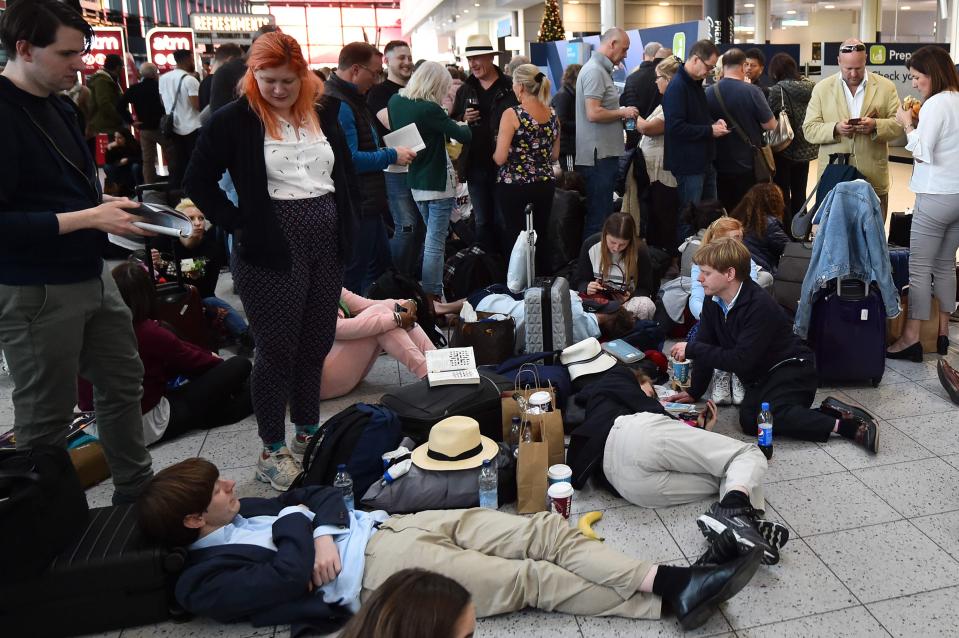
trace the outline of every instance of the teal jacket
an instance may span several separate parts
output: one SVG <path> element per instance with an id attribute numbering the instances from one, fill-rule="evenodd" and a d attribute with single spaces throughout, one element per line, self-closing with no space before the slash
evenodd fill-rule
<path id="1" fill-rule="evenodd" d="M 439 105 L 433 102 L 422 100 L 412 100 L 396 94 L 388 101 L 388 113 L 392 131 L 414 122 L 426 146 L 425 150 L 419 151 L 410 166 L 407 177 L 410 188 L 420 190 L 442 191 L 446 189 L 447 169 L 446 138 L 451 138 L 465 144 L 470 142 L 472 137 L 470 129 L 453 121 Z"/>

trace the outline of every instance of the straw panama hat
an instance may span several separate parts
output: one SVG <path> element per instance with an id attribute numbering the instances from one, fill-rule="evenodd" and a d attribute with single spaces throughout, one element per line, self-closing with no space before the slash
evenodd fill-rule
<path id="1" fill-rule="evenodd" d="M 482 34 L 473 34 L 468 36 L 466 44 L 464 48 L 464 56 L 468 58 L 475 56 L 500 53 L 503 52 L 494 49 L 488 35 Z"/>
<path id="2" fill-rule="evenodd" d="M 416 448 L 412 454 L 412 463 L 423 470 L 451 471 L 475 468 L 481 466 L 484 460 L 493 460 L 497 455 L 500 447 L 491 439 L 481 435 L 478 422 L 473 418 L 462 416 L 453 416 L 440 421 L 431 428 L 428 442 Z"/>
<path id="3" fill-rule="evenodd" d="M 560 357 L 561 363 L 567 367 L 571 380 L 574 380 L 582 376 L 605 371 L 616 365 L 617 361 L 613 356 L 605 352 L 597 339 L 591 337 L 570 346 L 562 351 Z"/>

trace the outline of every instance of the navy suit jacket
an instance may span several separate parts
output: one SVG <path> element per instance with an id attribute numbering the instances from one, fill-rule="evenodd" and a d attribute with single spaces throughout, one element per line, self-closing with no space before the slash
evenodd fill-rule
<path id="1" fill-rule="evenodd" d="M 331 632 L 345 623 L 351 614 L 344 608 L 325 603 L 319 594 L 315 595 L 308 590 L 314 562 L 313 529 L 325 525 L 348 526 L 348 514 L 340 492 L 329 487 L 314 486 L 291 490 L 275 498 L 241 498 L 240 514 L 246 518 L 267 515 L 276 516 L 286 506 L 305 504 L 316 515 L 312 522 L 303 516 L 290 515 L 279 518 L 273 525 L 273 540 L 277 548 L 276 552 L 255 545 L 231 544 L 190 551 L 186 567 L 178 579 L 175 592 L 178 602 L 190 612 L 224 622 L 250 621 L 255 627 L 291 623 L 294 637 L 307 630 Z"/>

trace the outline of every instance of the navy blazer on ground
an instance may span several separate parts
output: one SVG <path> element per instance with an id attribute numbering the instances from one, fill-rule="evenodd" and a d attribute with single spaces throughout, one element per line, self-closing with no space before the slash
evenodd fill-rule
<path id="1" fill-rule="evenodd" d="M 304 504 L 316 515 L 312 522 L 302 515 L 281 516 L 273 525 L 273 539 L 278 551 L 248 544 L 231 544 L 189 551 L 187 566 L 178 579 L 175 592 L 178 602 L 191 613 L 224 622 L 250 621 L 255 627 L 291 623 L 294 637 L 307 630 L 331 632 L 346 622 L 351 614 L 347 609 L 325 603 L 321 594 L 312 594 L 308 588 L 315 558 L 312 530 L 321 525 L 348 526 L 348 515 L 341 493 L 333 488 L 314 486 L 289 491 L 275 498 L 241 498 L 240 514 L 246 518 L 265 515 L 276 516 L 286 506 Z"/>

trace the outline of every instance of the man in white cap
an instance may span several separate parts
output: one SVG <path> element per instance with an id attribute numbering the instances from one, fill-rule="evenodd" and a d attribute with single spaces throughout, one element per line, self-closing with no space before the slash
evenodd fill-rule
<path id="1" fill-rule="evenodd" d="M 461 157 L 461 167 L 466 177 L 476 222 L 477 241 L 486 252 L 496 252 L 501 243 L 499 239 L 504 231 L 503 221 L 493 196 L 496 182 L 497 168 L 492 158 L 495 147 L 499 124 L 503 111 L 519 104 L 512 90 L 512 79 L 496 66 L 493 61 L 495 51 L 488 36 L 481 34 L 469 35 L 464 51 L 469 63 L 471 74 L 457 92 L 451 115 L 453 119 L 466 121 L 472 129 L 472 141 L 468 148 L 466 158 Z"/>

